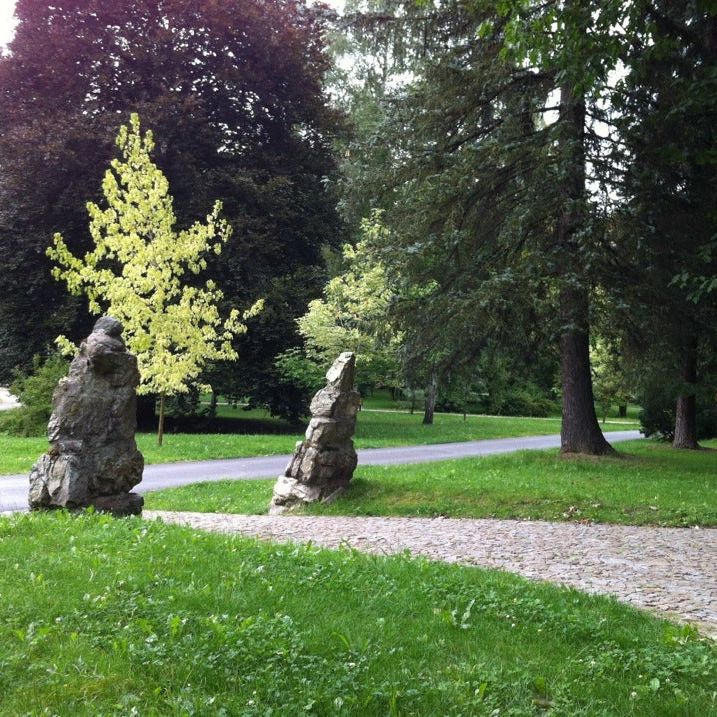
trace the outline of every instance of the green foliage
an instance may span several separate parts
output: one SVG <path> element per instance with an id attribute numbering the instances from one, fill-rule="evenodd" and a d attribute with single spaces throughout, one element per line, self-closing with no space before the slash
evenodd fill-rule
<path id="1" fill-rule="evenodd" d="M 301 388 L 307 395 L 312 395 L 325 384 L 325 371 L 322 365 L 307 357 L 301 349 L 294 348 L 286 351 L 276 357 L 275 364 L 283 379 Z"/>
<path id="2" fill-rule="evenodd" d="M 382 242 L 387 233 L 379 212 L 375 212 L 361 223 L 362 236 L 355 246 L 345 244 L 342 251 L 343 271 L 328 281 L 324 289 L 324 297 L 310 302 L 308 312 L 298 320 L 299 331 L 304 339 L 307 357 L 326 370 L 342 351 L 353 351 L 357 357 L 357 381 L 363 384 L 397 385 L 399 369 L 398 355 L 401 338 L 391 324 L 388 313 L 394 294 L 388 282 L 385 267 L 376 255 L 374 247 Z"/>
<path id="3" fill-rule="evenodd" d="M 18 408 L 0 413 L 0 432 L 5 432 L 17 436 L 39 436 L 45 433 L 52 409 L 52 396 L 59 380 L 67 374 L 69 362 L 59 354 L 52 354 L 45 358 L 39 355 L 33 356 L 33 369 L 29 374 L 18 373 L 10 387 L 12 392 L 20 401 L 22 405 Z"/>
<path id="4" fill-rule="evenodd" d="M 548 396 L 546 391 L 533 382 L 528 381 L 504 387 L 503 391 L 499 393 L 494 391 L 490 395 L 490 412 L 508 416 L 530 416 L 543 417 L 559 413 L 559 405 L 555 399 Z"/>
<path id="5" fill-rule="evenodd" d="M 618 456 L 598 459 L 562 458 L 553 451 L 525 451 L 509 455 L 483 457 L 405 466 L 360 466 L 347 492 L 335 503 L 307 508 L 310 514 L 432 516 L 561 521 L 590 521 L 628 525 L 717 526 L 717 454 L 714 450 L 694 452 L 678 451 L 657 442 L 640 441 L 621 444 Z M 154 509 L 265 514 L 274 481 L 225 481 L 163 490 L 147 496 L 148 506 Z"/>
<path id="6" fill-rule="evenodd" d="M 61 514 L 21 516 L 0 521 L 0 659 L 3 665 L 0 712 L 7 715 L 48 713 L 78 717 L 115 714 L 164 715 L 328 715 L 364 717 L 391 715 L 536 715 L 548 704 L 555 713 L 574 717 L 710 715 L 715 709 L 716 647 L 690 629 L 676 626 L 605 598 L 524 580 L 507 574 L 397 556 L 389 558 L 298 546 L 269 544 L 237 537 L 207 534 L 154 522 Z"/>
<path id="7" fill-rule="evenodd" d="M 631 401 L 633 393 L 624 360 L 617 349 L 603 340 L 597 340 L 591 347 L 591 366 L 593 374 L 593 388 L 595 400 L 602 417 L 606 418 L 612 406 L 616 404 L 625 406 Z"/>
<path id="8" fill-rule="evenodd" d="M 651 382 L 646 385 L 640 398 L 641 404 L 641 410 L 638 417 L 640 422 L 640 430 L 648 437 L 654 437 L 664 441 L 672 442 L 674 438 L 676 406 L 675 395 L 668 385 L 656 382 Z M 696 415 L 697 440 L 717 437 L 717 404 L 702 392 L 698 397 L 698 405 Z"/>
<path id="9" fill-rule="evenodd" d="M 609 39 L 613 19 L 620 17 L 621 3 L 493 3 L 480 1 L 466 5 L 397 3 L 383 22 L 404 33 L 395 41 L 411 48 L 415 60 L 406 79 L 389 89 L 381 140 L 391 151 L 373 156 L 369 141 L 367 155 L 377 162 L 364 170 L 356 192 L 366 204 L 385 208 L 384 221 L 390 231 L 379 254 L 392 284 L 400 288 L 392 311 L 403 334 L 405 353 L 423 366 L 423 380 L 435 374 L 440 388 L 456 381 L 459 372 L 467 383 L 486 344 L 497 343 L 507 355 L 535 354 L 537 345 L 556 363 L 560 336 L 580 344 L 571 366 L 573 381 L 566 381 L 563 399 L 592 413 L 587 345 L 590 291 L 596 283 L 598 271 L 609 259 L 601 238 L 597 207 L 589 200 L 586 170 L 600 153 L 600 144 L 588 140 L 586 109 L 596 112 L 611 69 L 617 62 L 616 49 Z M 605 449 L 594 414 L 591 422 L 570 409 L 564 419 L 573 422 L 572 434 L 589 434 L 593 450 Z M 530 396 L 524 391 L 514 410 L 522 410 Z M 381 19 L 376 17 L 376 39 L 381 41 Z"/>
<path id="10" fill-rule="evenodd" d="M 141 133 L 139 116 L 133 113 L 128 126 L 122 126 L 116 139 L 122 158 L 113 160 L 102 184 L 107 206 L 104 210 L 92 202 L 88 203 L 93 250 L 80 259 L 71 253 L 60 234 L 56 234 L 47 254 L 57 265 L 53 270 L 54 277 L 65 282 L 72 294 L 86 294 L 92 313 L 108 313 L 123 322 L 126 345 L 138 358 L 141 380 L 139 393 L 167 396 L 187 392 L 209 361 L 238 358 L 231 341 L 246 329 L 235 308 L 224 321 L 220 318 L 219 307 L 223 295 L 212 279 L 199 286 L 190 279 L 207 268 L 206 254 L 211 251 L 219 255 L 230 234 L 230 226 L 220 217 L 221 203 L 216 202 L 205 224 L 195 223 L 180 232 L 175 230 L 176 219 L 166 177 L 149 157 L 155 145 L 151 132 Z M 262 308 L 259 301 L 244 317 L 252 315 Z M 64 337 L 61 345 L 75 349 Z"/>
<path id="11" fill-rule="evenodd" d="M 705 394 L 714 380 L 713 349 L 717 327 L 715 323 L 717 304 L 710 287 L 717 272 L 717 257 L 713 253 L 717 222 L 713 201 L 717 190 L 717 134 L 713 119 L 717 106 L 717 87 L 714 82 L 715 52 L 713 37 L 717 11 L 713 3 L 695 3 L 688 0 L 641 1 L 625 5 L 630 18 L 626 30 L 632 44 L 624 56 L 629 68 L 618 80 L 612 99 L 614 107 L 613 120 L 620 139 L 604 166 L 608 182 L 620 184 L 624 197 L 612 220 L 612 231 L 622 259 L 618 265 L 621 276 L 612 276 L 613 291 L 622 306 L 631 306 L 628 319 L 649 384 L 643 387 L 644 427 L 649 434 L 672 435 L 676 427 L 666 424 L 676 413 L 669 405 L 679 395 Z"/>

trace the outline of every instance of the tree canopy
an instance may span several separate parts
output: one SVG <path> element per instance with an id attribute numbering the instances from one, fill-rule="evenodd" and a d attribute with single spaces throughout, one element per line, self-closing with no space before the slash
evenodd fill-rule
<path id="1" fill-rule="evenodd" d="M 324 48 L 325 9 L 295 0 L 236 0 L 196 3 L 150 0 L 109 3 L 102 0 L 19 0 L 16 11 L 19 22 L 7 56 L 0 60 L 0 248 L 8 259 L 0 273 L 2 372 L 28 359 L 61 330 L 78 339 L 90 326 L 86 307 L 52 280 L 45 250 L 53 233 L 60 232 L 74 255 L 85 253 L 92 245 L 85 218 L 85 202 L 99 200 L 102 174 L 111 157 L 114 135 L 121 120 L 134 110 L 158 138 L 154 159 L 172 185 L 178 225 L 181 229 L 204 217 L 207 208 L 217 199 L 233 232 L 222 253 L 207 264 L 228 305 L 247 308 L 258 294 L 266 297 L 271 326 L 255 318 L 255 331 L 234 346 L 250 359 L 244 373 L 224 372 L 237 391 L 249 394 L 261 388 L 268 403 L 281 391 L 271 370 L 273 356 L 298 341 L 295 319 L 304 312 L 309 299 L 319 296 L 324 277 L 321 247 L 340 243 L 340 225 L 331 188 L 335 167 L 330 143 L 338 125 L 324 93 L 323 78 L 330 64 Z M 22 318 L 37 306 L 45 307 L 33 332 L 26 332 Z"/>
<path id="2" fill-rule="evenodd" d="M 220 319 L 219 308 L 223 295 L 211 278 L 200 285 L 188 284 L 188 279 L 206 270 L 208 252 L 219 255 L 231 232 L 229 225 L 220 216 L 221 202 L 215 203 L 204 224 L 196 223 L 178 233 L 168 181 L 150 158 L 155 143 L 151 132 L 141 133 L 139 115 L 132 114 L 129 125 L 120 127 L 117 143 L 122 159 L 114 159 L 105 174 L 102 186 L 107 206 L 103 209 L 93 202 L 87 203 L 94 249 L 80 258 L 73 255 L 61 235 L 56 233 L 47 254 L 57 265 L 52 272 L 54 277 L 65 282 L 72 294 L 88 296 L 90 311 L 96 314 L 107 313 L 122 322 L 128 348 L 137 356 L 140 375 L 139 393 L 157 394 L 161 397 L 159 436 L 161 444 L 165 397 L 189 391 L 209 361 L 237 359 L 232 343 L 235 336 L 246 331 L 237 309 L 232 309 L 226 319 Z M 262 306 L 258 301 L 243 317 L 255 314 Z M 61 337 L 66 349 L 69 341 Z"/>

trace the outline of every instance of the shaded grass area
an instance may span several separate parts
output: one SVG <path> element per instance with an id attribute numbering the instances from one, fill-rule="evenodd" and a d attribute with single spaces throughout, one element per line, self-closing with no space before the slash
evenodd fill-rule
<path id="1" fill-rule="evenodd" d="M 434 426 L 423 426 L 421 415 L 408 413 L 363 411 L 359 415 L 357 423 L 356 446 L 362 448 L 437 443 L 560 433 L 560 418 L 526 418 L 469 416 L 465 422 L 461 416 L 436 414 Z M 303 429 L 278 421 L 273 427 L 285 433 L 202 433 L 168 434 L 161 448 L 156 445 L 156 437 L 150 433 L 138 434 L 137 441 L 147 464 L 169 462 L 281 454 L 292 452 L 296 441 L 303 437 Z M 19 438 L 0 433 L 0 475 L 28 472 L 34 461 L 48 448 L 45 437 Z M 627 423 L 607 423 L 604 430 L 626 430 L 637 426 Z M 260 417 L 260 411 L 252 411 L 247 425 L 253 428 Z M 271 423 L 271 419 L 264 417 L 262 421 Z M 242 409 L 236 409 L 237 413 L 243 413 Z"/>
<path id="2" fill-rule="evenodd" d="M 716 710 L 717 647 L 694 633 L 604 598 L 526 581 L 508 574 L 398 557 L 385 558 L 287 545 L 265 544 L 134 519 L 118 520 L 96 515 L 71 516 L 59 513 L 0 519 L 0 713 L 73 716 L 120 715 L 359 715 L 569 715 L 573 717 L 710 715 Z"/>
<path id="3" fill-rule="evenodd" d="M 313 514 L 485 517 L 555 520 L 588 520 L 597 522 L 642 525 L 689 526 L 717 526 L 717 441 L 705 442 L 713 450 L 681 451 L 657 442 L 635 441 L 622 444 L 617 458 L 562 457 L 555 451 L 525 451 L 514 454 L 401 466 L 375 466 L 359 468 L 347 492 L 333 504 L 312 506 L 305 511 Z M 147 507 L 153 509 L 260 514 L 266 512 L 274 480 L 204 483 L 150 493 L 146 497 Z"/>

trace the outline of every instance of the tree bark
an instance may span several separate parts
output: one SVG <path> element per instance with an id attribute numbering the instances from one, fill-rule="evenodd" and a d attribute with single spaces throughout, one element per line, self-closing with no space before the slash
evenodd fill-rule
<path id="1" fill-rule="evenodd" d="M 558 221 L 556 242 L 562 267 L 559 314 L 561 322 L 560 341 L 562 401 L 561 451 L 567 453 L 580 453 L 599 455 L 614 452 L 600 428 L 595 410 L 589 354 L 589 296 L 584 268 L 580 261 L 580 244 L 575 235 L 584 219 L 585 181 L 585 98 L 576 93 L 567 81 L 560 89 L 561 150 L 564 175 L 564 202 Z"/>
<path id="2" fill-rule="evenodd" d="M 697 381 L 697 354 L 698 340 L 696 335 L 692 334 L 684 338 L 682 344 L 682 354 L 681 375 L 683 389 L 677 398 L 676 407 L 676 418 L 673 443 L 673 448 L 690 449 L 699 449 L 697 434 L 697 407 L 695 386 Z"/>
<path id="3" fill-rule="evenodd" d="M 574 289 L 567 289 L 562 292 L 561 301 L 564 318 L 568 314 L 574 319 L 578 318 L 576 314 L 581 313 L 585 319 L 571 328 L 564 328 L 560 340 L 562 398 L 561 452 L 600 455 L 612 453 L 613 449 L 605 438 L 600 428 L 595 410 L 589 354 L 589 337 L 587 327 L 587 293 Z"/>
<path id="4" fill-rule="evenodd" d="M 437 390 L 436 379 L 435 374 L 433 374 L 426 390 L 424 413 L 423 421 L 421 422 L 425 425 L 432 425 L 433 423 Z"/>
<path id="5" fill-rule="evenodd" d="M 157 436 L 158 446 L 162 446 L 164 433 L 165 407 L 165 396 L 161 394 L 160 399 L 160 407 L 159 412 L 158 431 Z"/>
<path id="6" fill-rule="evenodd" d="M 627 416 L 627 408 L 628 408 L 626 404 L 620 404 L 618 407 L 618 414 L 620 418 L 626 418 Z"/>

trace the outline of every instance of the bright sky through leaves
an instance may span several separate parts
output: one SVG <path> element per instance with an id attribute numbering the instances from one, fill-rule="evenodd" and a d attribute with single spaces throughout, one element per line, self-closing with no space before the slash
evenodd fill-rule
<path id="1" fill-rule="evenodd" d="M 13 15 L 15 4 L 15 0 L 0 0 L 0 46 L 6 45 L 11 39 L 13 35 L 15 22 L 14 23 Z"/>

